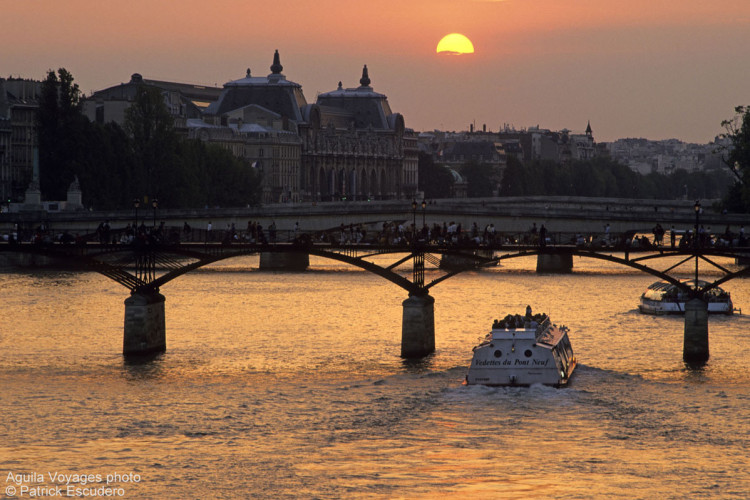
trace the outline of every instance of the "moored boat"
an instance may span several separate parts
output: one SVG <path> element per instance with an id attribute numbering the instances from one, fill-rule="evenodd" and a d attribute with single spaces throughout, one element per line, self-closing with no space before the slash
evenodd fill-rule
<path id="1" fill-rule="evenodd" d="M 471 385 L 476 384 L 494 386 L 528 386 L 534 384 L 558 386 L 566 385 L 576 365 L 576 361 L 568 335 L 567 327 L 554 325 L 546 314 L 531 315 L 530 308 L 525 316 L 508 314 L 502 321 L 495 320 L 491 331 L 480 344 L 473 349 L 473 358 L 466 377 L 466 384 Z"/>
<path id="2" fill-rule="evenodd" d="M 684 314 L 686 302 L 690 300 L 691 296 L 675 285 L 666 281 L 657 281 L 649 286 L 641 296 L 638 308 L 641 313 L 658 315 L 669 314 Z M 708 313 L 733 315 L 734 309 L 730 294 L 717 286 L 707 292 Z M 681 280 L 691 288 L 695 288 L 695 280 Z M 706 286 L 707 282 L 699 280 L 698 287 Z"/>

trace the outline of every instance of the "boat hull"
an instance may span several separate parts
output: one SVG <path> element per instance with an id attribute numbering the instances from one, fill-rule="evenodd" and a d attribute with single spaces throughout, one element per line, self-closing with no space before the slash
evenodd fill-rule
<path id="1" fill-rule="evenodd" d="M 474 348 L 474 355 L 466 377 L 466 385 L 509 386 L 527 386 L 538 384 L 560 387 L 567 384 L 577 364 L 565 331 L 556 331 L 557 341 L 552 345 L 537 341 L 532 332 L 521 330 L 492 331 L 491 338 Z"/>

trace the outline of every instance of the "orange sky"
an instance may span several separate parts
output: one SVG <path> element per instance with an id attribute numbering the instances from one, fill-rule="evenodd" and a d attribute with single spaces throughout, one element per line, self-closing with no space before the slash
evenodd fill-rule
<path id="1" fill-rule="evenodd" d="M 494 130 L 507 123 L 519 128 L 535 125 L 555 129 L 583 130 L 590 119 L 597 141 L 612 140 L 621 137 L 674 138 L 705 143 L 721 132 L 720 121 L 731 116 L 736 105 L 750 103 L 750 72 L 746 53 L 750 43 L 750 0 L 475 0 L 317 0 L 288 0 L 281 2 L 250 0 L 130 0 L 124 3 L 107 0 L 3 0 L 0 24 L 0 75 L 42 79 L 49 68 L 66 67 L 86 93 L 129 80 L 131 74 L 138 71 L 148 78 L 214 85 L 242 77 L 249 66 L 255 75 L 268 74 L 274 49 L 279 49 L 286 77 L 301 84 L 309 102 L 319 93 L 335 89 L 339 79 L 347 86 L 357 86 L 363 63 L 368 65 L 374 89 L 387 95 L 393 109 L 404 114 L 408 126 L 418 130 L 464 130 L 472 123 Z M 435 47 L 442 36 L 455 31 L 470 37 L 477 53 L 470 56 L 436 56 Z"/>

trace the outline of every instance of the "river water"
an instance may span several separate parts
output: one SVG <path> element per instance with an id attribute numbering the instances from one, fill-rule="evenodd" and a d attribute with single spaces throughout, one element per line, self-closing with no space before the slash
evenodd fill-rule
<path id="1" fill-rule="evenodd" d="M 33 488 L 75 487 L 106 488 L 123 498 L 525 498 L 748 498 L 750 491 L 750 316 L 710 317 L 710 361 L 702 370 L 689 370 L 682 362 L 683 318 L 642 316 L 635 310 L 640 293 L 655 279 L 608 263 L 576 259 L 572 275 L 536 275 L 534 258 L 509 261 L 496 269 L 459 275 L 434 287 L 437 353 L 420 362 L 406 362 L 399 357 L 403 290 L 377 276 L 330 261 L 311 259 L 311 269 L 303 274 L 257 272 L 257 257 L 230 260 L 185 275 L 165 286 L 168 352 L 147 363 L 129 364 L 121 357 L 125 289 L 97 274 L 50 271 L 0 273 L 0 489 L 7 498 L 29 497 Z M 568 326 L 579 365 L 568 387 L 494 388 L 461 385 L 475 344 L 486 334 L 494 318 L 524 311 L 527 304 Z M 750 314 L 750 281 L 738 279 L 724 285 L 740 308 Z M 427 270 L 427 281 L 438 272 Z"/>

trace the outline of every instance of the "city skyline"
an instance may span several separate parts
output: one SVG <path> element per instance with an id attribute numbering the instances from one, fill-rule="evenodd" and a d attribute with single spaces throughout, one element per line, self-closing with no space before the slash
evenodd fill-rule
<path id="1" fill-rule="evenodd" d="M 504 123 L 519 129 L 534 126 L 582 131 L 590 120 L 597 142 L 638 136 L 654 140 L 674 138 L 693 143 L 706 143 L 722 132 L 721 121 L 732 117 L 735 106 L 748 103 L 745 85 L 750 78 L 750 69 L 742 65 L 743 48 L 749 43 L 750 4 L 742 0 L 659 2 L 628 0 L 605 6 L 593 0 L 420 1 L 367 3 L 356 0 L 343 3 L 329 1 L 267 4 L 256 1 L 220 0 L 209 4 L 183 0 L 176 9 L 171 2 L 136 0 L 127 4 L 102 4 L 90 0 L 25 2 L 13 0 L 4 4 L 5 14 L 0 39 L 6 48 L 0 60 L 0 76 L 42 79 L 48 70 L 63 67 L 70 71 L 85 94 L 128 81 L 132 73 L 141 73 L 145 78 L 217 86 L 244 76 L 247 67 L 256 75 L 269 74 L 270 55 L 278 48 L 287 78 L 301 84 L 308 101 L 338 86 L 357 87 L 363 63 L 369 67 L 373 90 L 387 95 L 392 107 L 403 113 L 407 127 L 417 130 L 467 130 L 471 124 L 497 131 Z M 436 54 L 436 44 L 446 33 L 465 34 L 474 45 L 475 53 L 456 56 Z"/>

